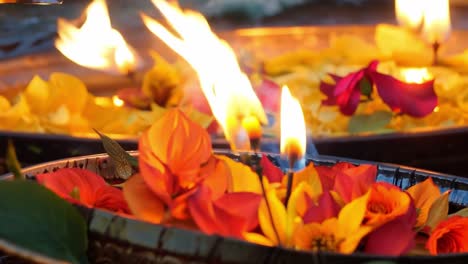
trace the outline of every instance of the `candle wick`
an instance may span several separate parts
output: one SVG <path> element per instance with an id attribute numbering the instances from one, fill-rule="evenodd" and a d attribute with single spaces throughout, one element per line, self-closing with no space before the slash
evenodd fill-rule
<path id="1" fill-rule="evenodd" d="M 293 173 L 294 175 L 292 168 L 289 168 L 287 174 L 287 187 L 286 192 L 285 203 L 286 209 L 288 204 L 291 195 L 292 189 L 293 177 Z"/>
<path id="2" fill-rule="evenodd" d="M 435 66 L 439 64 L 438 58 L 438 54 L 440 47 L 441 46 L 439 42 L 435 41 L 432 45 L 433 55 L 433 65 Z"/>
<path id="3" fill-rule="evenodd" d="M 299 156 L 297 153 L 293 152 L 291 152 L 288 156 L 289 164 L 289 168 L 287 174 L 287 187 L 285 201 L 285 206 L 287 207 L 292 191 L 293 175 L 294 177 L 293 169 L 295 165 L 299 158 Z"/>
<path id="4" fill-rule="evenodd" d="M 254 138 L 249 138 L 251 148 L 255 153 L 259 150 L 260 146 L 261 137 L 260 139 L 260 137 L 256 137 Z"/>

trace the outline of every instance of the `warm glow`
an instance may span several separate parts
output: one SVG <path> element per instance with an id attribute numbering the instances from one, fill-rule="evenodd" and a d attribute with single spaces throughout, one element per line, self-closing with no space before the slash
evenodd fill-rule
<path id="1" fill-rule="evenodd" d="M 449 0 L 433 0 L 429 1 L 425 1 L 424 8 L 424 16 L 423 35 L 429 43 L 443 43 L 449 36 L 451 29 L 450 9 L 449 4 Z"/>
<path id="2" fill-rule="evenodd" d="M 106 71 L 112 73 L 120 73 L 127 74 L 135 70 L 139 65 L 139 59 L 134 50 L 127 44 L 125 40 L 119 32 L 112 28 L 107 6 L 105 0 L 94 0 L 86 10 L 86 20 L 80 29 L 72 23 L 63 19 L 58 19 L 58 38 L 55 43 L 56 48 L 69 59 L 78 64 L 85 67 Z"/>
<path id="3" fill-rule="evenodd" d="M 245 135 L 248 131 L 241 126 L 244 118 L 254 117 L 262 124 L 266 124 L 268 121 L 260 101 L 256 95 L 248 78 L 241 70 L 234 52 L 230 46 L 224 40 L 220 39 L 214 34 L 205 18 L 198 12 L 187 10 L 181 10 L 177 4 L 169 3 L 164 0 L 152 0 L 168 22 L 178 34 L 178 37 L 157 21 L 143 14 L 142 18 L 148 29 L 187 61 L 197 73 L 202 90 L 209 103 L 214 116 L 222 127 L 226 137 L 233 149 L 239 149 L 239 144 L 244 145 L 248 139 Z"/>
<path id="4" fill-rule="evenodd" d="M 293 159 L 298 160 L 302 158 L 306 150 L 306 130 L 303 112 L 300 104 L 298 100 L 292 96 L 287 86 L 283 86 L 281 98 L 281 111 L 280 115 L 281 121 L 281 153 L 287 155 L 289 159 Z"/>
<path id="5" fill-rule="evenodd" d="M 113 105 L 119 107 L 123 106 L 124 105 L 124 101 L 119 98 L 118 96 L 114 95 L 112 98 Z"/>
<path id="6" fill-rule="evenodd" d="M 423 11 L 424 4 L 428 4 L 423 0 L 395 0 L 395 10 L 398 23 L 403 26 L 407 27 L 411 29 L 418 29 L 421 25 L 423 21 L 423 15 L 424 9 Z"/>
<path id="7" fill-rule="evenodd" d="M 242 124 L 241 122 L 242 127 L 246 130 L 248 135 L 250 139 L 257 139 L 261 138 L 262 134 L 262 130 L 261 125 L 257 118 L 253 116 L 249 116 L 242 119 Z"/>
<path id="8" fill-rule="evenodd" d="M 433 79 L 433 77 L 426 68 L 408 68 L 404 69 L 401 69 L 400 72 L 403 80 L 407 83 L 423 83 L 432 79 Z"/>

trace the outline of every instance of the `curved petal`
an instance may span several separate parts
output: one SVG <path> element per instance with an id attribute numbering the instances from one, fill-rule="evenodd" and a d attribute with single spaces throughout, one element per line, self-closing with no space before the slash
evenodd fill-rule
<path id="1" fill-rule="evenodd" d="M 441 194 L 439 189 L 434 183 L 431 177 L 407 189 L 407 192 L 410 194 L 414 201 L 416 208 L 418 208 L 418 215 L 417 220 L 416 227 L 420 227 L 424 226 L 427 220 L 430 208 L 435 201 Z"/>
<path id="2" fill-rule="evenodd" d="M 58 195 L 63 198 L 73 202 L 78 202 L 88 206 L 93 207 L 97 200 L 96 194 L 99 189 L 103 187 L 109 187 L 102 177 L 88 170 L 76 168 L 63 168 L 53 172 L 36 175 L 38 182 L 55 192 Z M 71 193 L 78 189 L 78 197 L 72 197 Z"/>
<path id="3" fill-rule="evenodd" d="M 160 223 L 164 217 L 165 209 L 164 203 L 149 189 L 140 173 L 131 177 L 124 183 L 123 188 L 123 193 L 126 200 L 127 201 L 131 211 L 136 217 L 145 221 L 156 223 Z"/>
<path id="4" fill-rule="evenodd" d="M 372 72 L 370 75 L 372 80 L 375 84 L 378 92 L 383 101 L 394 111 L 416 117 L 423 117 L 431 113 L 438 104 L 438 98 L 434 89 L 434 80 L 419 84 L 413 83 L 405 83 L 389 75 L 387 75 L 377 72 Z"/>
<path id="5" fill-rule="evenodd" d="M 252 193 L 262 194 L 262 190 L 259 178 L 257 174 L 248 166 L 242 163 L 235 161 L 228 157 L 219 155 L 216 155 L 217 158 L 224 161 L 229 168 L 230 172 L 230 177 L 228 185 L 228 191 L 231 192 L 254 192 Z"/>
<path id="6" fill-rule="evenodd" d="M 415 240 L 416 232 L 413 231 L 413 225 L 402 219 L 398 218 L 394 220 L 385 224 L 372 232 L 367 236 L 367 240 L 365 245 L 364 252 L 372 254 L 376 254 L 390 256 L 397 256 L 402 255 L 406 253 L 415 246 Z"/>
<path id="7" fill-rule="evenodd" d="M 209 187 L 212 191 L 212 199 L 217 199 L 223 195 L 226 191 L 228 187 L 229 178 L 231 177 L 231 172 L 227 165 L 224 161 L 219 159 L 213 156 L 209 159 L 208 163 L 201 167 L 200 172 L 200 178 L 203 179 L 203 184 Z"/>
<path id="8" fill-rule="evenodd" d="M 169 172 L 165 165 L 156 157 L 152 154 L 150 149 L 148 149 L 148 133 L 145 133 L 140 137 L 138 146 L 140 155 L 138 160 L 140 172 L 144 180 L 149 188 L 163 201 L 168 205 L 169 205 L 171 201 L 171 197 L 176 191 L 175 189 L 174 178 Z"/>
<path id="9" fill-rule="evenodd" d="M 258 217 L 261 228 L 266 237 L 272 241 L 274 245 L 284 244 L 286 240 L 286 227 L 287 223 L 286 214 L 286 209 L 282 202 L 278 198 L 274 189 L 270 189 L 267 194 L 268 204 L 271 210 L 271 216 L 265 199 L 262 199 L 258 212 Z"/>
<path id="10" fill-rule="evenodd" d="M 273 164 L 266 155 L 263 154 L 260 163 L 260 165 L 263 169 L 263 175 L 267 177 L 270 183 L 276 182 L 280 182 L 283 178 L 284 174 L 282 170 L 278 167 Z"/>

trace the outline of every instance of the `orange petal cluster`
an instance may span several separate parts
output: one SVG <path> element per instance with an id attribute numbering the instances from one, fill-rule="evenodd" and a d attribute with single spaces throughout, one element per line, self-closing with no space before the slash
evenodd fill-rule
<path id="1" fill-rule="evenodd" d="M 249 167 L 239 163 L 233 164 L 231 159 L 213 156 L 210 137 L 204 128 L 189 119 L 181 110 L 175 108 L 170 110 L 157 122 L 150 127 L 139 139 L 139 161 L 140 173 L 131 177 L 124 185 L 124 194 L 133 214 L 141 219 L 155 223 L 170 222 L 174 219 L 185 221 L 194 221 L 201 230 L 210 234 L 214 233 L 227 236 L 241 237 L 243 233 L 259 225 L 256 215 L 260 201 L 260 197 L 255 190 L 250 187 L 251 183 L 259 180 Z"/>

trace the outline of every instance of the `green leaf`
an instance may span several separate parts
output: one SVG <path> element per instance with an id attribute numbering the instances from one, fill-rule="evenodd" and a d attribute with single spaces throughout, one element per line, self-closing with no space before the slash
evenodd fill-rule
<path id="1" fill-rule="evenodd" d="M 372 85 L 370 81 L 366 78 L 363 78 L 359 83 L 361 94 L 366 95 L 364 96 L 370 97 L 372 92 Z"/>
<path id="2" fill-rule="evenodd" d="M 9 171 L 14 175 L 14 179 L 19 180 L 25 179 L 25 177 L 22 173 L 21 170 L 21 166 L 17 158 L 16 151 L 13 144 L 11 140 L 9 138 L 8 143 L 6 157 L 6 164 Z"/>
<path id="3" fill-rule="evenodd" d="M 377 111 L 372 114 L 368 115 L 355 115 L 351 117 L 348 126 L 348 132 L 353 133 L 372 132 L 385 131 L 385 127 L 390 123 L 393 113 L 386 111 Z"/>
<path id="4" fill-rule="evenodd" d="M 44 187 L 32 181 L 4 181 L 0 183 L 0 227 L 0 238 L 21 247 L 44 255 L 52 258 L 75 263 L 87 263 L 86 255 L 87 245 L 87 229 L 85 221 L 76 208 Z"/>
<path id="5" fill-rule="evenodd" d="M 100 137 L 102 141 L 105 150 L 109 156 L 114 162 L 117 176 L 123 179 L 127 179 L 133 174 L 133 170 L 132 166 L 136 167 L 138 166 L 138 162 L 136 158 L 128 154 L 116 141 L 105 135 L 96 130 L 95 131 Z"/>
<path id="6" fill-rule="evenodd" d="M 440 222 L 444 220 L 448 217 L 449 205 L 449 197 L 450 191 L 446 191 L 439 197 L 435 200 L 430 209 L 428 215 L 426 226 L 430 227 L 430 230 L 433 230 Z"/>
<path id="7" fill-rule="evenodd" d="M 450 217 L 458 215 L 464 217 L 468 217 L 468 208 L 463 208 L 465 209 L 462 209 L 454 213 L 449 215 L 448 217 Z"/>

